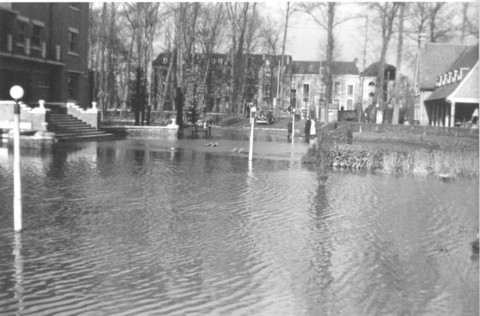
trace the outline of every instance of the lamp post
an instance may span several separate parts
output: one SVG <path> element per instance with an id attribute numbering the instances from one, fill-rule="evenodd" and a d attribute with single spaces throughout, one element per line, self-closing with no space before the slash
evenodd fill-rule
<path id="1" fill-rule="evenodd" d="M 10 96 L 15 100 L 14 111 L 14 167 L 13 165 L 14 173 L 14 229 L 17 233 L 22 230 L 22 208 L 21 185 L 20 162 L 20 106 L 18 101 L 24 96 L 24 91 L 22 87 L 15 85 L 10 90 Z"/>

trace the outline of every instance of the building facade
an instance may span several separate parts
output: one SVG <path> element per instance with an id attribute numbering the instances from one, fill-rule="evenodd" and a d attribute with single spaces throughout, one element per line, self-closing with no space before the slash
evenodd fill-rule
<path id="1" fill-rule="evenodd" d="M 188 63 L 184 65 L 184 74 L 185 107 L 195 107 L 206 112 L 214 112 L 227 113 L 233 111 L 234 107 L 233 100 L 231 54 L 216 54 L 207 55 L 203 54 L 194 54 Z M 244 83 L 239 92 L 238 102 L 243 101 L 242 111 L 248 106 L 255 106 L 261 108 L 272 108 L 274 99 L 277 93 L 279 56 L 260 54 L 249 54 L 244 56 L 243 77 L 239 81 Z M 160 53 L 153 63 L 154 75 L 153 101 L 155 109 L 174 110 L 172 79 L 175 74 L 173 69 L 174 61 L 171 53 Z"/>
<path id="2" fill-rule="evenodd" d="M 9 92 L 10 86 L 19 85 L 25 89 L 24 103 L 36 103 L 40 99 L 50 102 L 76 102 L 82 106 L 86 107 L 91 98 L 88 87 L 88 46 L 89 4 L 77 2 L 73 3 L 0 3 L 0 100 L 6 100 L 11 99 Z"/>
<path id="3" fill-rule="evenodd" d="M 284 91 L 283 98 L 291 109 L 294 109 L 303 116 L 307 115 L 312 116 L 312 112 L 316 118 L 320 118 L 320 109 L 324 106 L 326 86 L 324 80 L 326 61 L 319 62 L 315 61 L 292 61 L 286 65 L 283 83 Z M 331 73 L 333 82 L 332 93 L 332 100 L 333 104 L 329 107 L 337 110 L 354 110 L 356 101 L 359 95 L 359 72 L 355 62 L 334 61 Z"/>
<path id="4" fill-rule="evenodd" d="M 478 106 L 479 99 L 478 94 L 478 46 L 471 47 L 460 45 L 437 43 L 428 43 L 424 35 L 420 35 L 420 45 L 417 57 L 414 81 L 415 101 L 415 121 L 422 125 L 445 126 L 454 126 L 461 125 L 466 121 L 470 120 L 473 113 Z"/>

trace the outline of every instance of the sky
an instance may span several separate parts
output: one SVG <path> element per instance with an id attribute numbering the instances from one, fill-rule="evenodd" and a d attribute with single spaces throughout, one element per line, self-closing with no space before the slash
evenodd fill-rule
<path id="1" fill-rule="evenodd" d="M 289 24 L 286 53 L 292 56 L 294 60 L 312 60 L 326 59 L 321 57 L 321 52 L 325 50 L 324 45 L 326 33 L 314 20 L 304 13 L 296 13 Z M 357 18 L 348 21 L 338 26 L 335 30 L 335 35 L 337 50 L 336 60 L 343 61 L 351 61 L 358 57 L 361 67 L 363 60 L 366 33 L 365 32 L 365 18 Z M 378 29 L 373 29 L 373 24 L 370 19 L 368 28 L 367 45 L 366 66 L 379 60 L 381 45 L 381 39 Z M 413 69 L 413 58 L 417 49 L 417 45 L 413 40 L 404 39 L 404 50 L 410 57 L 408 62 L 405 62 L 402 68 L 405 68 L 404 73 L 408 75 Z M 344 3 L 337 11 L 338 14 L 345 13 L 350 15 L 364 12 L 361 1 L 353 3 Z M 279 13 L 279 6 L 286 7 L 286 2 L 281 3 L 267 2 L 265 5 L 265 12 L 284 23 L 283 19 Z M 395 65 L 396 57 L 396 48 L 395 39 L 392 39 L 387 55 L 387 63 Z M 471 45 L 476 44 L 476 40 L 473 41 Z"/>

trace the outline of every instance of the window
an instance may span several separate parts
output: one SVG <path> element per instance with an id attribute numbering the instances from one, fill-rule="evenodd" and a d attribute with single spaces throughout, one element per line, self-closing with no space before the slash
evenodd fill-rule
<path id="1" fill-rule="evenodd" d="M 69 99 L 73 100 L 77 100 L 78 94 L 78 79 L 79 75 L 76 73 L 68 73 L 67 76 L 67 95 Z"/>
<path id="2" fill-rule="evenodd" d="M 325 69 L 326 68 L 322 67 L 320 69 L 320 76 L 321 80 L 323 80 L 325 75 Z"/>
<path id="3" fill-rule="evenodd" d="M 296 82 L 291 82 L 291 90 L 296 90 L 297 86 Z"/>
<path id="4" fill-rule="evenodd" d="M 347 87 L 347 95 L 349 96 L 353 96 L 353 88 L 354 88 L 352 84 L 348 84 Z"/>
<path id="5" fill-rule="evenodd" d="M 32 31 L 32 35 L 31 42 L 32 46 L 36 47 L 40 47 L 41 45 L 41 36 L 43 29 L 43 27 L 39 25 L 34 24 L 33 27 Z"/>
<path id="6" fill-rule="evenodd" d="M 22 20 L 17 20 L 17 39 L 16 37 L 17 44 L 22 45 L 24 45 L 25 41 L 27 37 L 27 22 Z"/>
<path id="7" fill-rule="evenodd" d="M 46 73 L 36 73 L 35 78 L 35 82 L 37 87 L 49 87 L 50 85 L 50 78 L 48 74 Z"/>
<path id="8" fill-rule="evenodd" d="M 340 92 L 340 87 L 341 83 L 339 82 L 334 82 L 334 86 L 333 93 L 334 95 L 338 95 Z"/>
<path id="9" fill-rule="evenodd" d="M 304 83 L 303 86 L 303 92 L 304 98 L 308 98 L 309 96 L 309 85 L 308 83 Z"/>
<path id="10" fill-rule="evenodd" d="M 351 99 L 347 99 L 347 110 L 353 110 L 353 100 Z"/>
<path id="11" fill-rule="evenodd" d="M 69 53 L 77 53 L 78 45 L 78 30 L 71 28 L 69 28 L 68 40 L 69 46 Z"/>

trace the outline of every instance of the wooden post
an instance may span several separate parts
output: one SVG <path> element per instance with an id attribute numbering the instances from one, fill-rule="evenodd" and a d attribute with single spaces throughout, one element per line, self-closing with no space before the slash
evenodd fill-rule
<path id="1" fill-rule="evenodd" d="M 455 127 L 455 102 L 453 102 L 451 103 L 450 118 L 450 127 Z"/>

